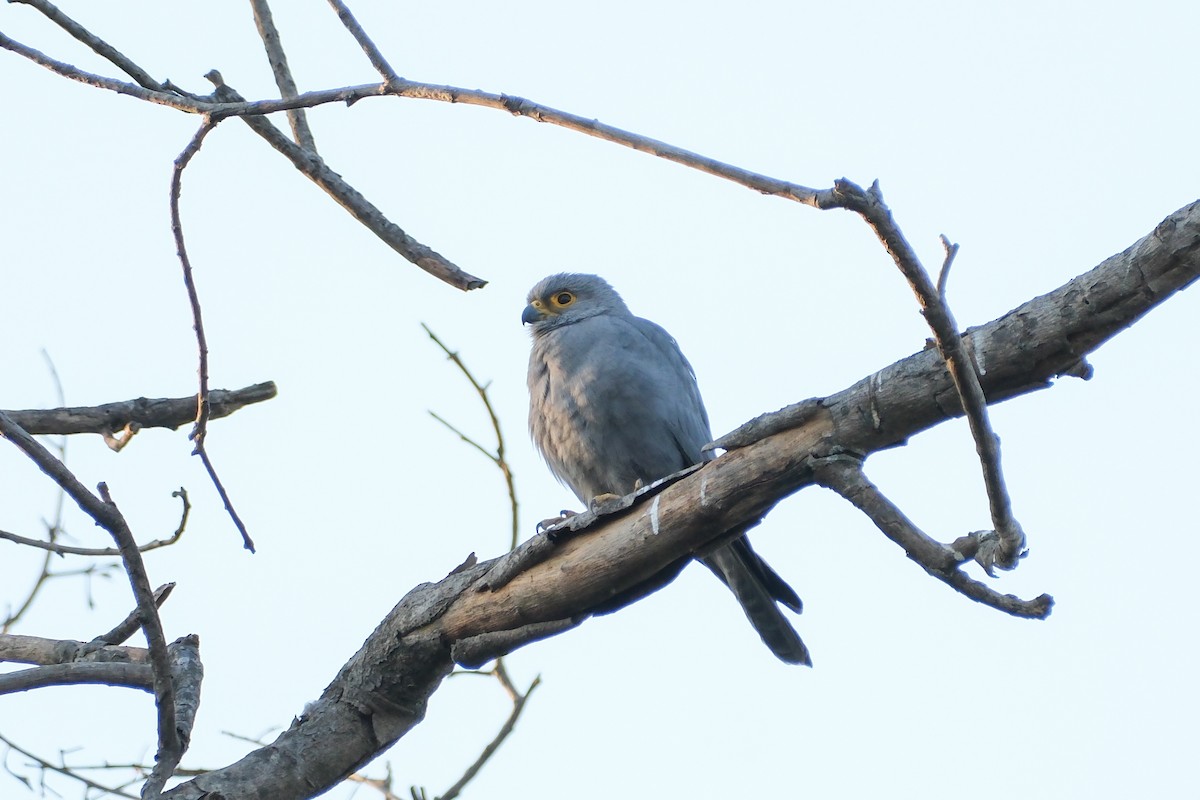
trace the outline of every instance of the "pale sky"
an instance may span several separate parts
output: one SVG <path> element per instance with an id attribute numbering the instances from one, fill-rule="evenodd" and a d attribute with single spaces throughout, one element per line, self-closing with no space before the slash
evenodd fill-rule
<path id="1" fill-rule="evenodd" d="M 487 109 L 391 98 L 324 106 L 309 115 L 322 156 L 398 224 L 491 285 L 464 295 L 401 260 L 235 119 L 219 125 L 184 176 L 183 222 L 204 308 L 214 388 L 276 380 L 280 397 L 211 425 L 208 448 L 260 550 L 247 555 L 181 431 L 146 431 L 116 455 L 97 436 L 71 439 L 68 463 L 88 486 L 105 480 L 142 541 L 174 531 L 181 484 L 195 505 L 182 543 L 146 557 L 152 582 L 179 584 L 162 612 L 168 638 L 198 633 L 207 676 L 187 767 L 223 767 L 249 746 L 222 733 L 269 738 L 314 700 L 390 608 L 415 584 L 440 579 L 470 552 L 493 558 L 507 547 L 507 502 L 499 472 L 425 413 L 430 409 L 483 439 L 490 428 L 473 392 L 418 327 L 424 320 L 492 387 L 518 481 L 524 530 L 575 501 L 542 465 L 525 435 L 527 334 L 518 322 L 527 288 L 551 271 L 593 271 L 607 277 L 635 312 L 667 327 L 695 367 L 716 433 L 801 398 L 832 393 L 922 347 L 928 333 L 905 284 L 865 224 L 846 212 L 818 212 L 605 142 Z M 463 797 L 600 799 L 681 797 L 1100 798 L 1193 796 L 1199 708 L 1194 571 L 1200 552 L 1194 513 L 1197 294 L 1179 294 L 1091 357 L 1097 373 L 993 408 L 1016 514 L 1029 536 L 1030 557 L 991 585 L 1026 598 L 1049 591 L 1058 603 L 1046 622 L 1021 621 L 975 604 L 929 578 L 844 501 L 815 488 L 783 501 L 751 539 L 806 601 L 796 625 L 813 652 L 813 670 L 775 662 L 725 589 L 699 567 L 640 604 L 509 656 L 518 685 L 543 676 L 514 734 Z M 961 244 L 949 295 L 960 325 L 982 324 L 1128 247 L 1200 193 L 1195 76 L 1196 3 L 675 3 L 391 3 L 359 1 L 351 7 L 403 77 L 519 95 L 808 187 L 877 179 L 901 226 L 931 269 L 941 262 L 940 233 Z M 171 165 L 200 122 L 192 116 L 69 82 L 7 51 L 0 52 L 4 312 L 0 316 L 0 408 L 56 405 L 42 350 L 50 353 L 72 406 L 194 392 L 196 349 L 166 207 Z M 63 3 L 63 7 L 155 75 L 202 93 L 211 67 L 248 98 L 278 97 L 245 4 Z M 0 733 L 49 758 L 64 749 L 76 763 L 149 761 L 155 741 L 152 697 L 122 688 L 55 688 L 0 698 Z M 954 422 L 868 460 L 867 472 L 924 530 L 944 541 L 989 525 L 977 460 L 964 423 Z M 462 677 L 442 685 L 423 724 L 365 771 L 441 793 L 504 722 L 509 703 L 493 681 Z M 378 77 L 325 3 L 276 3 L 275 16 L 302 90 L 372 82 Z M 134 606 L 126 580 L 54 580 L 15 633 L 86 640 L 109 628 Z M 0 529 L 40 536 L 57 491 L 21 454 L 0 446 Z M 117 74 L 27 6 L 0 9 L 3 33 L 84 69 Z M 41 556 L 0 541 L 0 604 L 20 603 Z M 105 534 L 69 508 L 66 527 L 80 545 L 105 546 Z M 0 798 L 27 796 L 22 784 L 0 770 Z M 337 787 L 329 797 L 377 797 L 370 788 Z M 24 758 L 10 753 L 6 765 L 28 776 Z"/>

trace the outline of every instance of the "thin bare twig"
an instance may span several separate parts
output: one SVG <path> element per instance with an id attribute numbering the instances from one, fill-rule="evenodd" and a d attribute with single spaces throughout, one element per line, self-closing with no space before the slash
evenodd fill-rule
<path id="1" fill-rule="evenodd" d="M 383 800 L 402 800 L 401 796 L 393 792 L 394 777 L 390 762 L 385 765 L 385 774 L 383 778 L 372 778 L 360 773 L 353 773 L 347 777 L 347 781 L 364 785 L 374 789 L 382 795 Z"/>
<path id="2" fill-rule="evenodd" d="M 439 796 L 437 800 L 453 800 L 474 777 L 513 731 L 527 700 L 540 683 L 540 676 L 535 677 L 526 691 L 522 693 L 517 690 L 509 677 L 501 659 L 497 659 L 493 672 L 512 701 L 513 707 L 506 721 L 492 741 L 485 747 L 478 758 L 446 792 Z"/>
<path id="3" fill-rule="evenodd" d="M 72 36 L 109 61 L 135 80 L 138 84 L 147 89 L 159 92 L 168 91 L 164 86 L 131 60 L 115 48 L 68 16 L 47 0 L 11 0 L 33 7 Z"/>
<path id="4" fill-rule="evenodd" d="M 19 54 L 68 79 L 190 113 L 210 115 L 216 118 L 235 116 L 249 117 L 332 103 L 350 104 L 366 98 L 392 96 L 485 107 L 551 124 L 638 150 L 737 183 L 760 193 L 780 197 L 818 208 L 842 208 L 831 190 L 819 190 L 757 173 L 582 116 L 563 111 L 517 96 L 400 79 L 392 84 L 384 82 L 326 89 L 303 93 L 293 98 L 252 101 L 216 94 L 216 103 L 171 92 L 156 92 L 143 87 L 83 71 L 0 34 L 0 47 Z M 464 288 L 478 288 L 482 283 L 477 283 Z"/>
<path id="5" fill-rule="evenodd" d="M 6 415 L 0 412 L 0 434 L 13 443 L 61 487 L 84 512 L 111 534 L 119 549 L 139 609 L 154 672 L 154 686 L 158 718 L 158 763 L 165 771 L 151 776 L 152 781 L 159 779 L 164 782 L 182 753 L 178 731 L 175 726 L 174 696 L 167 645 L 149 581 L 137 545 L 125 519 L 109 495 L 108 488 L 103 482 L 98 487 L 98 497 L 87 490 L 69 470 L 44 447 L 18 426 Z"/>
<path id="6" fill-rule="evenodd" d="M 170 204 L 171 224 L 192 312 L 199 354 L 199 391 L 197 396 L 196 419 L 195 425 L 189 437 L 194 441 L 194 454 L 199 456 L 228 513 L 241 535 L 245 548 L 252 553 L 256 549 L 245 525 L 234 508 L 230 498 L 217 473 L 206 448 L 207 423 L 211 415 L 208 367 L 208 351 L 198 294 L 184 239 L 179 206 L 183 171 L 202 145 L 204 139 L 218 122 L 207 117 L 187 146 L 175 160 L 170 188 Z"/>
<path id="7" fill-rule="evenodd" d="M 915 253 L 903 235 L 884 202 L 877 182 L 867 191 L 844 179 L 836 183 L 834 193 L 836 204 L 859 214 L 874 231 L 908 282 L 916 296 L 958 393 L 974 440 L 982 468 L 992 521 L 998 537 L 990 548 L 976 558 L 991 576 L 994 566 L 1009 570 L 1016 566 L 1025 549 L 1025 536 L 1013 513 L 1001 466 L 999 440 L 991 427 L 986 398 L 981 387 L 976 367 L 964 344 L 953 315 Z"/>
<path id="8" fill-rule="evenodd" d="M 60 555 L 75 555 L 95 557 L 120 556 L 120 550 L 113 548 L 89 548 L 64 545 L 55 541 L 53 536 L 48 540 L 38 540 L 0 530 L 0 539 L 7 540 L 19 544 L 45 550 L 49 553 Z M 183 509 L 181 519 L 176 531 L 168 538 L 155 540 L 138 546 L 140 552 L 146 552 L 175 544 L 181 537 L 185 529 L 190 509 L 190 505 L 185 488 L 172 493 L 172 497 L 181 497 L 183 504 Z"/>
<path id="9" fill-rule="evenodd" d="M 299 171 L 323 189 L 340 205 L 390 247 L 411 263 L 449 284 L 465 291 L 484 287 L 487 281 L 467 273 L 436 251 L 415 239 L 394 223 L 318 156 L 296 145 L 264 117 L 248 116 L 243 119 L 248 126 L 292 162 Z M 221 98 L 241 100 L 240 95 L 225 83 L 219 72 L 212 70 L 205 76 L 217 86 L 214 95 Z"/>
<path id="10" fill-rule="evenodd" d="M 902 547 L 908 556 L 924 568 L 928 574 L 940 580 L 971 599 L 1015 616 L 1042 619 L 1049 615 L 1054 601 L 1049 595 L 1043 594 L 1033 600 L 1024 600 L 1008 594 L 1003 595 L 970 578 L 959 569 L 959 565 L 970 556 L 931 538 L 923 532 L 864 475 L 859 458 L 844 455 L 813 459 L 815 479 L 819 484 L 833 490 L 869 517 L 888 538 Z"/>
<path id="11" fill-rule="evenodd" d="M 447 347 L 426 324 L 420 323 L 427 334 L 459 369 L 471 384 L 480 398 L 488 414 L 496 439 L 496 449 L 493 453 L 456 428 L 433 411 L 428 413 L 490 459 L 503 474 L 510 502 L 511 539 L 510 550 L 515 549 L 519 539 L 519 506 L 516 493 L 514 476 L 506 457 L 505 442 L 500 423 L 487 391 L 487 387 L 477 380 L 456 352 Z"/>
<path id="12" fill-rule="evenodd" d="M 477 759 L 467 768 L 462 776 L 444 793 L 437 796 L 436 800 L 452 800 L 460 795 L 462 791 L 495 753 L 514 729 L 527 701 L 542 680 L 537 675 L 523 694 L 519 691 L 509 676 L 502 658 L 497 658 L 492 670 L 461 670 L 453 672 L 450 677 L 465 675 L 478 675 L 496 678 L 513 704 L 510 714 L 494 738 L 485 747 Z M 386 779 L 363 779 L 358 781 L 378 789 L 385 794 L 385 800 L 394 800 L 390 770 Z M 428 800 L 428 793 L 424 787 L 412 786 L 409 793 L 414 800 Z"/>
<path id="13" fill-rule="evenodd" d="M 134 538 L 123 516 L 112 499 L 106 484 L 102 482 L 98 486 L 99 497 L 106 511 L 110 527 L 98 519 L 99 523 L 109 529 L 117 543 L 139 607 L 142 627 L 150 653 L 158 721 L 158 745 L 156 755 L 156 767 L 143 788 L 143 797 L 155 798 L 171 775 L 174 768 L 182 756 L 185 745 L 177 728 L 175 691 L 166 640 L 148 577 Z"/>
<path id="14" fill-rule="evenodd" d="M 63 775 L 79 782 L 91 789 L 104 793 L 133 800 L 140 800 L 137 796 L 126 792 L 119 788 L 103 785 L 76 773 L 69 767 L 56 765 L 17 745 L 5 736 L 0 735 L 0 742 L 2 742 L 12 750 L 34 761 L 36 765 L 44 771 L 51 771 Z M 18 779 L 24 780 L 15 774 Z"/>
<path id="15" fill-rule="evenodd" d="M 10 612 L 0 626 L 0 633 L 7 633 L 23 616 L 32 606 L 40 591 L 49 579 L 65 574 L 52 572 L 50 567 L 53 550 L 47 549 L 37 577 L 25 598 L 15 612 Z M 60 489 L 56 496 L 53 520 L 45 523 L 47 534 L 46 544 L 53 546 L 63 530 L 63 524 L 66 493 Z M 42 355 L 51 377 L 59 404 L 65 404 L 65 392 L 56 368 L 47 351 L 43 349 Z M 65 464 L 67 455 L 67 441 L 64 437 L 50 445 L 56 451 L 59 460 Z M 0 537 L 7 538 L 11 536 L 0 530 Z M 27 540 L 31 542 L 40 540 Z"/>
<path id="16" fill-rule="evenodd" d="M 207 422 L 210 414 L 209 399 L 208 349 L 202 313 L 192 267 L 185 244 L 179 207 L 182 185 L 182 174 L 187 165 L 199 150 L 204 139 L 217 123 L 207 117 L 186 147 L 175 160 L 170 187 L 170 210 L 172 230 L 183 272 L 184 281 L 192 314 L 199 354 L 198 376 L 199 388 L 194 428 L 189 437 L 194 441 L 197 453 L 203 451 Z"/>
<path id="17" fill-rule="evenodd" d="M 111 646 L 119 645 L 127 640 L 138 630 L 142 627 L 140 611 L 135 608 L 127 617 L 111 630 L 96 637 L 91 641 Z M 168 598 L 175 587 L 175 583 L 171 582 L 163 585 L 154 590 L 153 599 L 156 606 L 160 608 Z"/>
<path id="18" fill-rule="evenodd" d="M 0 626 L 0 634 L 8 633 L 32 606 L 40 591 L 48 580 L 56 575 L 50 569 L 51 559 L 55 552 L 51 547 L 46 547 L 47 552 L 43 558 L 38 574 L 24 599 L 19 605 L 15 611 L 10 611 Z M 48 526 L 48 533 L 50 537 L 50 542 L 43 542 L 0 531 L 0 538 L 15 540 L 22 540 L 21 543 L 33 544 L 33 543 L 53 545 L 53 540 L 58 534 L 58 527 Z"/>
<path id="19" fill-rule="evenodd" d="M 938 278 L 936 286 L 938 296 L 943 304 L 947 302 L 946 297 L 947 287 L 950 269 L 957 254 L 960 248 L 957 243 L 951 243 L 944 234 L 939 236 L 945 252 L 943 264 L 939 272 Z"/>
<path id="20" fill-rule="evenodd" d="M 263 42 L 275 80 L 283 98 L 289 99 L 298 96 L 298 90 L 290 70 L 278 30 L 275 25 L 267 0 L 250 0 L 257 29 Z M 295 141 L 303 148 L 313 153 L 317 152 L 314 139 L 303 108 L 288 109 L 287 114 Z"/>
<path id="21" fill-rule="evenodd" d="M 346 5 L 342 0 L 329 0 L 330 5 L 335 11 L 343 24 L 359 44 L 373 66 L 384 79 L 386 86 L 395 86 L 401 79 L 363 28 Z"/>

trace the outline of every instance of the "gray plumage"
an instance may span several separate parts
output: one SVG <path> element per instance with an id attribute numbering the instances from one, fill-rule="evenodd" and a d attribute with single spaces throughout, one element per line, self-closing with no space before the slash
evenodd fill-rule
<path id="1" fill-rule="evenodd" d="M 545 278 L 531 290 L 521 320 L 532 327 L 533 338 L 528 377 L 530 396 L 529 424 L 532 438 L 553 473 L 585 504 L 604 494 L 625 495 L 646 484 L 706 459 L 700 448 L 712 439 L 708 419 L 692 368 L 673 339 L 661 326 L 633 315 L 616 291 L 597 275 L 563 273 Z M 751 548 L 745 536 L 700 558 L 730 588 L 765 643 L 784 662 L 811 664 L 805 645 L 775 603 L 800 611 L 801 602 L 793 590 Z"/>

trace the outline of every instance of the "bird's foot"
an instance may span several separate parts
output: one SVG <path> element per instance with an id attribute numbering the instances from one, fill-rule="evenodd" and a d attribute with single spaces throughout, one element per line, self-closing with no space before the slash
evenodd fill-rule
<path id="1" fill-rule="evenodd" d="M 578 512 L 564 509 L 560 511 L 559 516 L 545 519 L 537 523 L 536 527 L 536 531 L 540 533 L 559 524 L 560 523 L 572 517 L 577 515 Z"/>
<path id="2" fill-rule="evenodd" d="M 589 502 L 589 510 L 598 516 L 610 513 L 623 507 L 622 502 L 624 498 L 622 496 L 612 493 L 605 493 L 592 498 Z"/>

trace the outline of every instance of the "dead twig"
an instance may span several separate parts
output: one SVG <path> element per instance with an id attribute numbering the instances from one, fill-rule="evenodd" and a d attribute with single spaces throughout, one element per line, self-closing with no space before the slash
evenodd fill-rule
<path id="1" fill-rule="evenodd" d="M 153 690 L 153 676 L 150 665 L 117 662 L 94 663 L 88 662 L 48 665 L 0 674 L 0 695 L 8 694 L 59 685 L 100 684 L 138 689 L 149 692 Z"/>
<path id="2" fill-rule="evenodd" d="M 859 214 L 873 230 L 908 282 L 917 298 L 958 394 L 974 440 L 982 468 L 992 521 L 997 535 L 993 546 L 983 550 L 977 559 L 989 575 L 994 575 L 993 567 L 1010 570 L 1016 566 L 1025 549 L 1025 536 L 1013 513 L 1001 466 L 999 440 L 991 427 L 987 403 L 973 359 L 967 351 L 952 314 L 939 288 L 935 286 L 885 204 L 877 182 L 866 191 L 844 178 L 835 184 L 834 193 L 837 205 Z M 958 249 L 947 243 L 947 258 L 942 270 L 943 289 L 950 262 Z"/>
<path id="3" fill-rule="evenodd" d="M 0 741 L 12 750 L 32 760 L 36 766 L 44 772 L 49 771 L 63 775 L 103 794 L 126 798 L 130 800 L 139 800 L 138 796 L 125 792 L 123 788 L 104 785 L 78 774 L 64 764 L 60 766 L 40 757 L 16 744 L 5 736 L 0 735 Z M 29 786 L 29 781 L 8 769 L 9 773 L 14 777 Z"/>
<path id="4" fill-rule="evenodd" d="M 496 447 L 494 452 L 486 448 L 434 412 L 429 410 L 430 415 L 493 462 L 503 475 L 510 503 L 510 515 L 511 529 L 510 550 L 515 549 L 519 539 L 519 506 L 516 493 L 514 476 L 506 457 L 505 441 L 499 420 L 488 394 L 487 385 L 482 384 L 477 380 L 456 351 L 452 351 L 427 325 L 421 322 L 421 327 L 433 341 L 459 369 L 470 383 L 480 398 L 488 414 L 496 439 Z"/>
<path id="5" fill-rule="evenodd" d="M 757 173 L 586 117 L 563 111 L 517 96 L 407 80 L 350 86 L 305 92 L 293 98 L 252 101 L 214 93 L 215 101 L 185 96 L 173 91 L 156 91 L 81 70 L 0 34 L 0 47 L 16 53 L 66 78 L 189 113 L 210 115 L 217 119 L 231 116 L 250 117 L 332 103 L 350 104 L 371 97 L 393 96 L 491 108 L 571 130 L 638 150 L 742 185 L 759 193 L 781 197 L 817 208 L 840 208 L 832 190 L 819 190 Z M 448 280 L 461 288 L 478 288 L 486 283 L 474 277 L 467 286 Z"/>
<path id="6" fill-rule="evenodd" d="M 449 284 L 465 291 L 483 287 L 488 282 L 464 271 L 444 256 L 412 237 L 387 217 L 317 155 L 300 147 L 289 139 L 264 117 L 248 116 L 243 118 L 247 125 L 287 158 L 298 170 L 328 193 L 334 200 L 385 243 L 411 263 Z M 205 76 L 217 86 L 215 97 L 241 102 L 241 96 L 224 82 L 219 72 L 212 70 Z"/>
<path id="7" fill-rule="evenodd" d="M 283 98 L 293 98 L 298 95 L 298 89 L 290 70 L 278 30 L 275 24 L 267 0 L 250 0 L 257 29 L 264 45 L 275 80 Z M 287 115 L 296 143 L 313 154 L 317 152 L 314 138 L 310 128 L 303 108 L 288 109 Z"/>
<path id="8" fill-rule="evenodd" d="M 944 234 L 939 237 L 945 252 L 945 257 L 939 273 L 936 287 L 938 296 L 943 303 L 946 303 L 946 297 L 947 287 L 950 269 L 957 254 L 960 249 L 958 243 L 951 243 Z"/>
<path id="9" fill-rule="evenodd" d="M 140 398 L 92 406 L 21 410 L 5 410 L 11 419 L 32 435 L 60 435 L 91 434 L 110 435 L 115 431 L 155 428 L 175 429 L 190 422 L 194 423 L 197 416 L 196 395 L 183 398 Z M 209 392 L 209 420 L 225 417 L 244 407 L 274 398 L 278 393 L 275 384 L 270 381 L 235 390 L 213 389 Z"/>
<path id="10" fill-rule="evenodd" d="M 1019 617 L 1042 619 L 1049 616 L 1054 600 L 1046 593 L 1032 600 L 1024 600 L 1009 594 L 1001 594 L 964 574 L 958 566 L 971 555 L 934 540 L 922 531 L 864 475 L 859 458 L 845 454 L 813 459 L 814 476 L 818 484 L 834 491 L 868 516 L 885 536 L 902 547 L 907 555 L 925 569 L 927 573 L 977 602 Z"/>
<path id="11" fill-rule="evenodd" d="M 400 78 L 379 49 L 367 34 L 347 6 L 342 0 L 329 0 L 330 5 L 334 10 L 343 24 L 358 43 L 366 55 L 372 65 L 384 79 L 386 86 L 393 86 L 400 82 Z"/>
<path id="12" fill-rule="evenodd" d="M 44 447 L 18 426 L 6 414 L 0 413 L 0 433 L 29 457 L 39 468 L 53 479 L 79 507 L 99 525 L 111 534 L 121 553 L 121 558 L 140 612 L 154 673 L 154 686 L 158 718 L 158 767 L 150 782 L 161 789 L 182 752 L 179 734 L 175 726 L 174 688 L 172 684 L 167 645 L 149 581 L 137 545 L 125 519 L 113 501 L 105 484 L 98 484 L 98 496 L 88 491 L 69 470 Z"/>
<path id="13" fill-rule="evenodd" d="M 199 389 L 196 401 L 195 425 L 189 437 L 194 443 L 193 454 L 199 456 L 230 517 L 241 535 L 245 549 L 255 552 L 254 544 L 244 523 L 234 508 L 228 493 L 218 475 L 206 448 L 207 423 L 211 415 L 208 366 L 208 351 L 201 308 L 192 268 L 185 244 L 179 207 L 183 171 L 202 145 L 204 139 L 218 122 L 207 117 L 189 143 L 175 160 L 170 188 L 170 210 L 172 231 L 176 244 L 192 314 L 199 354 Z"/>
<path id="14" fill-rule="evenodd" d="M 50 554 L 98 557 L 120 556 L 120 550 L 113 548 L 89 548 L 66 545 L 56 542 L 53 536 L 48 540 L 38 540 L 0 530 L 0 539 L 7 540 L 19 544 L 45 550 Z M 186 527 L 190 506 L 186 491 L 182 488 L 172 493 L 172 497 L 180 497 L 184 503 L 180 523 L 176 530 L 170 537 L 156 540 L 138 546 L 139 551 L 143 553 L 175 544 L 181 537 Z M 0 633 L 6 629 L 0 627 Z"/>
<path id="15" fill-rule="evenodd" d="M 484 671 L 471 670 L 452 673 L 455 675 L 475 674 L 492 676 L 497 679 L 512 702 L 513 706 L 508 717 L 494 738 L 484 748 L 480 755 L 456 782 L 442 794 L 437 796 L 436 800 L 451 800 L 459 796 L 468 783 L 473 779 L 513 731 L 528 699 L 540 684 L 541 678 L 537 675 L 523 694 L 518 690 L 508 674 L 502 658 L 497 658 L 493 669 Z M 410 787 L 410 793 L 414 800 L 427 798 L 427 793 L 424 787 Z M 385 800 L 394 800 L 391 793 L 390 771 L 385 785 Z"/>
<path id="16" fill-rule="evenodd" d="M 142 627 L 140 609 L 134 609 L 127 617 L 111 630 L 96 637 L 91 642 L 108 646 L 119 645 L 127 640 Z M 162 585 L 153 591 L 153 600 L 156 606 L 160 608 L 168 598 L 175 587 L 175 582 Z M 182 523 L 179 531 L 182 532 Z"/>
<path id="17" fill-rule="evenodd" d="M 141 87 L 158 92 L 165 92 L 169 90 L 130 59 L 115 48 L 68 16 L 47 0 L 12 0 L 36 9 L 69 34 L 101 56 L 109 61 L 135 80 Z"/>
<path id="18" fill-rule="evenodd" d="M 67 574 L 52 572 L 50 568 L 53 550 L 47 549 L 36 578 L 24 600 L 14 612 L 10 612 L 0 625 L 0 634 L 7 633 L 23 616 L 32 606 L 39 593 L 49 579 Z M 46 545 L 54 546 L 58 537 L 62 534 L 66 493 L 60 489 L 55 500 L 55 509 L 52 521 L 45 523 L 47 535 Z M 52 360 L 44 349 L 41 354 L 47 365 L 59 404 L 65 404 L 65 394 L 62 383 Z M 65 437 L 51 445 L 56 452 L 59 460 L 65 464 L 67 455 L 67 441 Z M 0 531 L 0 538 L 9 538 L 16 535 Z M 39 540 L 27 540 L 31 542 Z"/>
<path id="19" fill-rule="evenodd" d="M 513 706 L 507 719 L 491 742 L 485 747 L 478 758 L 446 792 L 439 796 L 437 800 L 452 800 L 457 797 L 513 731 L 528 699 L 532 693 L 540 684 L 540 676 L 535 677 L 524 693 L 519 692 L 509 677 L 501 659 L 497 659 L 493 672 L 512 701 Z"/>

